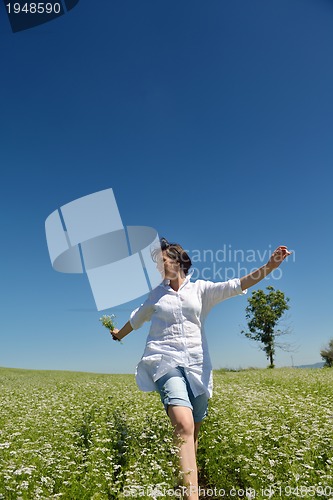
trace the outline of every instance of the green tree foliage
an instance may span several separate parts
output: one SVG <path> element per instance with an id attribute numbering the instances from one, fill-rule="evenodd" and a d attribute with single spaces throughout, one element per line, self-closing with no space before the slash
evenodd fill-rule
<path id="1" fill-rule="evenodd" d="M 283 292 L 275 289 L 271 286 L 266 287 L 267 293 L 263 290 L 254 291 L 248 301 L 248 305 L 246 308 L 246 318 L 248 321 L 248 331 L 244 331 L 240 332 L 250 339 L 260 343 L 260 349 L 264 351 L 270 363 L 270 368 L 274 368 L 274 360 L 276 344 L 276 338 L 289 332 L 277 329 L 277 325 L 280 319 L 289 308 L 288 303 L 290 298 L 286 298 Z M 278 346 L 283 348 L 281 345 Z"/>
<path id="2" fill-rule="evenodd" d="M 329 342 L 328 346 L 322 349 L 320 352 L 322 358 L 325 362 L 325 367 L 333 367 L 333 337 Z"/>

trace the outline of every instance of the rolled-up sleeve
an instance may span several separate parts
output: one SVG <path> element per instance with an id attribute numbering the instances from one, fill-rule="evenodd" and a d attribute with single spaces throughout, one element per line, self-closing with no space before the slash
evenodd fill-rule
<path id="1" fill-rule="evenodd" d="M 247 293 L 247 290 L 243 291 L 241 287 L 240 281 L 239 277 L 225 282 L 220 282 L 216 283 L 208 281 L 206 281 L 203 293 L 203 303 L 206 314 L 213 307 L 218 303 L 237 295 L 242 295 Z"/>
<path id="2" fill-rule="evenodd" d="M 154 305 L 146 301 L 145 303 L 141 304 L 141 306 L 136 309 L 130 314 L 130 318 L 129 321 L 133 329 L 135 330 L 141 327 L 145 322 L 150 321 L 152 314 L 154 310 Z"/>

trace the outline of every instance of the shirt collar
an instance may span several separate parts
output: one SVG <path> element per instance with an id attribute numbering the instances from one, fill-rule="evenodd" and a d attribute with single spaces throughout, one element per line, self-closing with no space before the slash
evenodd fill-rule
<path id="1" fill-rule="evenodd" d="M 182 289 L 190 280 L 192 275 L 193 275 L 194 270 L 192 270 L 186 275 L 185 279 L 181 285 L 178 291 Z M 162 286 L 165 288 L 169 288 L 170 286 L 170 280 L 168 279 L 164 279 L 160 286 Z"/>

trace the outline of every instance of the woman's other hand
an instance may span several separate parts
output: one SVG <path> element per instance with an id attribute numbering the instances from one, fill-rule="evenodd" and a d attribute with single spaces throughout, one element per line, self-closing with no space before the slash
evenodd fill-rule
<path id="1" fill-rule="evenodd" d="M 112 336 L 113 340 L 118 341 L 122 340 L 119 338 L 118 338 L 117 334 L 119 333 L 119 329 L 114 328 L 116 329 L 110 330 L 110 332 Z"/>

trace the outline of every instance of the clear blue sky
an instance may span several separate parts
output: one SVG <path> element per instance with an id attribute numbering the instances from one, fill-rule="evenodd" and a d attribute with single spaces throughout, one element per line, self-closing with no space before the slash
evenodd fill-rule
<path id="1" fill-rule="evenodd" d="M 332 216 L 333 152 L 332 129 L 333 103 L 333 3 L 326 0 L 225 0 L 139 1 L 135 0 L 94 2 L 82 0 L 68 14 L 36 28 L 12 34 L 3 3 L 0 7 L 1 84 L 0 126 L 1 204 L 1 273 L 0 366 L 40 369 L 61 369 L 106 372 L 133 372 L 143 351 L 148 326 L 129 335 L 122 346 L 113 342 L 101 325 L 86 276 L 56 273 L 51 267 L 43 227 L 47 216 L 62 205 L 87 194 L 113 187 L 124 224 L 154 226 L 160 234 L 203 256 L 206 249 L 215 253 L 224 248 L 258 253 L 256 264 L 232 257 L 230 262 L 217 263 L 218 267 L 237 269 L 262 264 L 260 254 L 285 243 L 296 253 L 283 264 L 281 279 L 272 279 L 255 288 L 272 284 L 291 298 L 288 323 L 292 330 L 289 340 L 299 347 L 293 354 L 277 351 L 276 366 L 296 364 L 320 362 L 320 349 L 332 336 Z M 239 333 L 245 324 L 246 298 L 238 297 L 216 306 L 207 322 L 207 333 L 214 367 L 267 366 L 266 356 Z M 143 298 L 113 309 L 119 328 Z"/>

